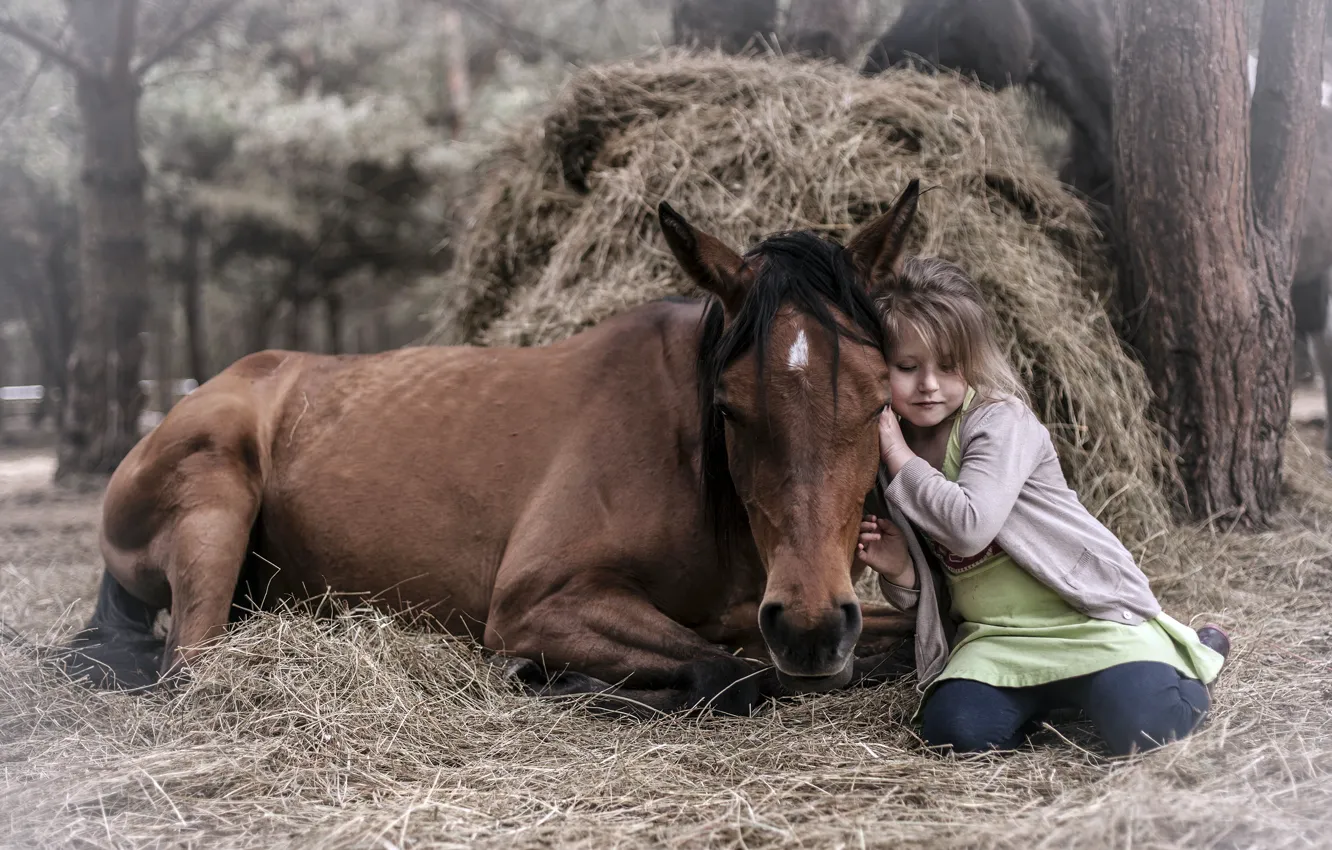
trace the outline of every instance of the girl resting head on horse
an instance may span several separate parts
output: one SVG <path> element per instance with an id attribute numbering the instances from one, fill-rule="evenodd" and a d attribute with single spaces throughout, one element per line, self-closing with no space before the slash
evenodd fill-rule
<path id="1" fill-rule="evenodd" d="M 1115 755 L 1148 749 L 1186 735 L 1198 726 L 1209 708 L 1208 684 L 1216 678 L 1230 646 L 1224 632 L 1211 625 L 1196 632 L 1165 615 L 1128 550 L 1080 502 L 1066 483 L 1050 435 L 1030 409 L 1020 381 L 996 343 L 978 290 L 959 266 L 934 258 L 911 258 L 879 302 L 887 332 L 891 401 L 879 418 L 881 460 L 880 494 L 888 507 L 863 521 L 856 559 L 878 572 L 885 597 L 902 610 L 917 610 L 916 658 L 923 701 L 918 717 L 926 743 L 960 752 L 1014 748 L 1051 708 L 1082 709 Z"/>

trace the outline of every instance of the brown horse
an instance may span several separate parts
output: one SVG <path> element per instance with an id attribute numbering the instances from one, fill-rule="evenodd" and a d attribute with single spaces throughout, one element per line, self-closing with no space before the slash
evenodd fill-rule
<path id="1" fill-rule="evenodd" d="M 853 553 L 862 506 L 878 468 L 876 417 L 888 398 L 882 332 L 867 281 L 892 281 L 919 193 L 914 180 L 894 206 L 843 247 L 806 232 L 772 236 L 741 257 L 661 204 L 659 213 L 667 244 L 687 274 L 716 297 L 706 302 L 648 304 L 557 344 L 534 349 L 412 348 L 377 355 L 336 357 L 268 351 L 243 358 L 181 402 L 117 469 L 106 492 L 101 542 L 106 565 L 96 611 L 67 656 L 75 670 L 105 685 L 145 685 L 189 665 L 206 641 L 219 635 L 247 602 L 359 593 L 388 609 L 426 612 L 441 629 L 474 637 L 511 662 L 518 676 L 539 694 L 596 693 L 666 711 L 705 704 L 726 712 L 747 713 L 766 693 L 839 688 L 855 675 L 855 653 L 884 653 L 912 630 L 909 619 L 885 607 L 862 605 L 853 591 Z M 165 646 L 151 637 L 154 616 L 167 607 L 172 614 Z M 771 657 L 777 676 L 745 658 Z"/>

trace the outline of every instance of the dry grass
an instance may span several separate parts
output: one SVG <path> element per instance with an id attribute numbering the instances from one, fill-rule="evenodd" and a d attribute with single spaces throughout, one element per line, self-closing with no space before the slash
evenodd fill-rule
<path id="1" fill-rule="evenodd" d="M 1287 449 L 1288 505 L 1274 529 L 1259 535 L 1171 525 L 1157 481 L 1161 450 L 1144 420 L 1141 376 L 1119 353 L 1104 314 L 1078 284 L 1078 273 L 1101 274 L 1085 245 L 1086 219 L 1013 136 L 1008 105 L 945 80 L 892 79 L 873 84 L 822 68 L 680 59 L 675 65 L 624 66 L 581 76 L 554 108 L 544 138 L 511 144 L 507 154 L 541 166 L 489 179 L 464 257 L 494 295 L 458 290 L 449 307 L 478 318 L 465 335 L 494 341 L 547 339 L 678 285 L 656 235 L 650 208 L 663 194 L 699 223 L 739 244 L 774 228 L 824 224 L 841 236 L 917 174 L 946 188 L 926 196 L 922 247 L 974 267 L 1003 320 L 1014 356 L 1032 376 L 1083 494 L 1134 544 L 1168 611 L 1187 621 L 1217 620 L 1231 629 L 1236 651 L 1217 688 L 1214 716 L 1198 735 L 1145 757 L 1108 761 L 1078 723 L 1049 729 L 1019 753 L 958 760 L 926 753 L 907 725 L 916 694 L 906 685 L 795 699 L 745 719 L 670 717 L 637 723 L 593 717 L 575 704 L 531 700 L 510 690 L 469 644 L 423 633 L 365 610 L 318 622 L 292 611 L 257 616 L 222 639 L 181 692 L 143 697 L 89 692 L 38 666 L 22 648 L 0 642 L 0 846 L 413 847 L 975 847 L 979 848 L 1152 847 L 1332 847 L 1332 625 L 1332 483 L 1318 454 L 1292 438 Z M 57 641 L 85 617 L 96 588 L 95 502 L 36 492 L 0 497 L 0 617 L 36 640 Z M 567 189 L 547 147 L 588 102 L 612 117 L 582 129 L 614 127 L 590 170 L 588 196 Z"/>

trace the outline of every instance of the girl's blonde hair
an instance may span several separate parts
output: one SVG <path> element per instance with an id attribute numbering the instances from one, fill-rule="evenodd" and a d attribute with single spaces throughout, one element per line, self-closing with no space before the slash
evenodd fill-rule
<path id="1" fill-rule="evenodd" d="M 996 401 L 1005 396 L 1015 397 L 1029 406 L 1029 396 L 1016 371 L 996 342 L 989 316 L 977 287 L 962 269 L 953 263 L 934 257 L 910 257 L 905 261 L 900 277 L 877 294 L 876 299 L 886 330 L 885 339 L 889 354 L 906 327 L 914 328 L 936 359 L 952 361 L 964 379 L 984 401 Z"/>

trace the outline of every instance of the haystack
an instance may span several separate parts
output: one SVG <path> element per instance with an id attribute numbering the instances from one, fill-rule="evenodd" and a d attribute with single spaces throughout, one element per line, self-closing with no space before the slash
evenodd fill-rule
<path id="1" fill-rule="evenodd" d="M 1071 482 L 1087 504 L 1131 544 L 1141 544 L 1166 528 L 1162 444 L 1145 417 L 1149 394 L 1141 369 L 1123 354 L 1098 296 L 1109 278 L 1088 211 L 1062 189 L 1036 147 L 1024 140 L 1020 104 L 953 79 L 902 71 L 867 80 L 839 67 L 774 60 L 670 54 L 589 69 L 575 76 L 541 119 L 515 133 L 489 161 L 456 247 L 458 262 L 436 312 L 436 342 L 528 345 L 550 343 L 642 302 L 690 291 L 659 236 L 655 205 L 666 198 L 690 220 L 742 249 L 773 230 L 809 228 L 841 240 L 886 207 L 913 176 L 926 188 L 911 250 L 955 260 L 974 275 L 998 317 L 1001 333 L 1055 436 Z"/>

